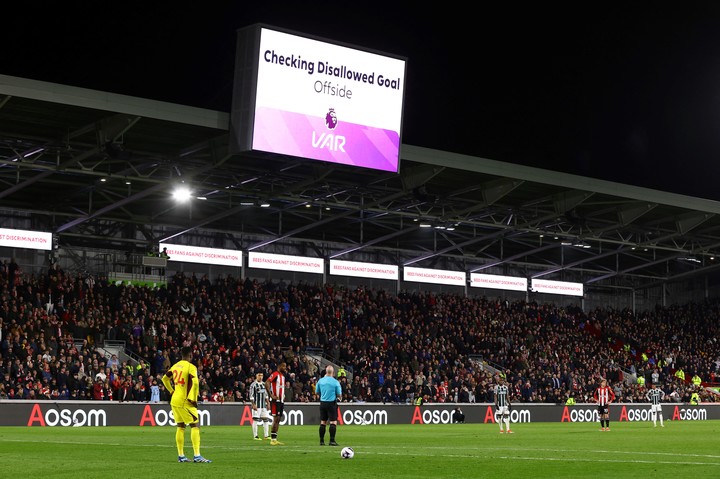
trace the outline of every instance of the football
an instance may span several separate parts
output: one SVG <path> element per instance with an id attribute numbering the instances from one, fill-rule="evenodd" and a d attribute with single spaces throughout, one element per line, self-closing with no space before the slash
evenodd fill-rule
<path id="1" fill-rule="evenodd" d="M 354 450 L 350 447 L 345 447 L 341 450 L 340 454 L 343 459 L 350 459 L 354 457 Z"/>

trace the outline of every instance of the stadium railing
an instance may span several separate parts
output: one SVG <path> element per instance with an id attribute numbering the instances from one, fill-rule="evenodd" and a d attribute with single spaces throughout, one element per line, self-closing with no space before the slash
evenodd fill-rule
<path id="1" fill-rule="evenodd" d="M 316 363 L 319 371 L 324 370 L 326 366 L 331 365 L 335 368 L 335 372 L 339 370 L 341 366 L 346 370 L 348 382 L 352 382 L 353 378 L 353 368 L 341 364 L 338 359 L 331 356 L 324 352 L 323 348 L 317 348 L 307 347 L 305 350 L 305 356 Z M 312 368 L 308 368 L 309 371 Z"/>
<path id="2" fill-rule="evenodd" d="M 470 355 L 469 360 L 481 370 L 489 372 L 494 375 L 500 373 L 505 370 L 502 366 L 483 359 L 482 355 Z"/>
<path id="3" fill-rule="evenodd" d="M 116 354 L 120 363 L 126 361 L 133 366 L 136 366 L 142 359 L 137 355 L 126 349 L 126 342 L 119 340 L 105 340 L 102 347 L 97 347 L 96 349 L 100 350 L 107 359 L 113 355 L 111 354 Z"/>

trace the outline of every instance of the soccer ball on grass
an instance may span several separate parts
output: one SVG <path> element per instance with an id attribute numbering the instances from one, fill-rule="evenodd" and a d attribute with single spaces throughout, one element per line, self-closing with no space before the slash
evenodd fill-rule
<path id="1" fill-rule="evenodd" d="M 354 450 L 350 447 L 345 447 L 340 451 L 340 456 L 344 459 L 350 459 L 354 457 Z"/>

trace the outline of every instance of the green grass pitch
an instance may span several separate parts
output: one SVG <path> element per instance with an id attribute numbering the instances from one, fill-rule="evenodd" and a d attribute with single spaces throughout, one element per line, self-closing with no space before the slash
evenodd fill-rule
<path id="1" fill-rule="evenodd" d="M 339 447 L 319 446 L 318 426 L 280 426 L 279 438 L 286 445 L 273 447 L 266 441 L 252 441 L 250 426 L 203 426 L 202 431 L 202 454 L 212 460 L 212 464 L 178 463 L 174 440 L 175 427 L 78 427 L 72 428 L 0 427 L 0 469 L 3 477 L 100 478 L 112 477 L 175 478 L 219 477 L 338 478 L 348 479 L 387 478 L 591 478 L 606 477 L 621 478 L 672 477 L 720 477 L 720 421 L 688 422 L 666 421 L 664 429 L 651 423 L 611 423 L 611 432 L 600 432 L 598 423 L 549 423 L 517 424 L 512 435 L 500 434 L 498 426 L 491 424 L 349 426 L 338 426 L 337 442 L 355 448 L 355 458 L 342 460 Z M 186 437 L 186 455 L 193 455 L 188 431 Z"/>

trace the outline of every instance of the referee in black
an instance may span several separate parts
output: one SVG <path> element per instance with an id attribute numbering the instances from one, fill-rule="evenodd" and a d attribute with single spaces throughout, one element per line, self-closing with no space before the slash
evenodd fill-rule
<path id="1" fill-rule="evenodd" d="M 319 429 L 320 443 L 321 446 L 325 445 L 326 424 L 330 423 L 329 429 L 330 437 L 329 446 L 339 446 L 335 440 L 337 424 L 337 413 L 338 411 L 337 400 L 342 397 L 342 389 L 340 383 L 334 376 L 334 369 L 332 365 L 328 365 L 325 370 L 325 376 L 320 379 L 316 385 L 316 393 L 320 398 L 320 415 L 321 421 Z"/>

